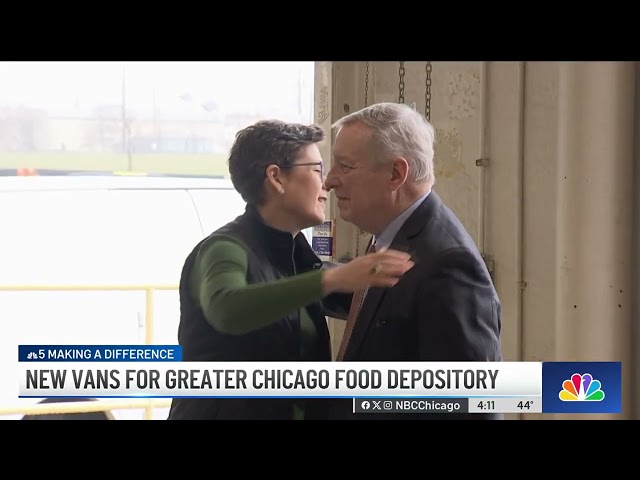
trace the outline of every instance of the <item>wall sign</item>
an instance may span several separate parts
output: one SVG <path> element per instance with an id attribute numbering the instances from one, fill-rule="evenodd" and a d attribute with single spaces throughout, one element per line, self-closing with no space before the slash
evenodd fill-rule
<path id="1" fill-rule="evenodd" d="M 333 256 L 334 247 L 333 222 L 331 221 L 327 221 L 317 226 L 313 227 L 312 232 L 312 247 L 317 256 Z"/>

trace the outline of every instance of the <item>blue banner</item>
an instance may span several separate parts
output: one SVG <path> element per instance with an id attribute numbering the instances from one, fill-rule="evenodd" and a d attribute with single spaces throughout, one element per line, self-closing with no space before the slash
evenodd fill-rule
<path id="1" fill-rule="evenodd" d="M 182 361 L 182 347 L 175 345 L 19 345 L 19 362 L 145 362 Z"/>
<path id="2" fill-rule="evenodd" d="M 621 413 L 622 409 L 621 393 L 622 389 L 621 370 L 621 362 L 543 362 L 542 375 L 543 413 L 563 413 L 567 414 L 602 413 Z"/>

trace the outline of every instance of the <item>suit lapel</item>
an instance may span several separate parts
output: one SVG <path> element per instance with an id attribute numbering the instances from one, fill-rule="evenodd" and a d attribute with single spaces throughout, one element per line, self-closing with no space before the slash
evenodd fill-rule
<path id="1" fill-rule="evenodd" d="M 433 190 L 427 198 L 411 215 L 399 230 L 389 248 L 411 253 L 413 258 L 414 254 L 411 241 L 414 237 L 418 235 L 434 214 L 437 209 L 441 206 L 441 201 Z M 370 327 L 371 323 L 375 317 L 380 305 L 389 289 L 385 288 L 372 287 L 368 291 L 359 314 L 350 339 L 345 355 L 345 359 L 349 359 L 354 357 L 366 335 Z"/>

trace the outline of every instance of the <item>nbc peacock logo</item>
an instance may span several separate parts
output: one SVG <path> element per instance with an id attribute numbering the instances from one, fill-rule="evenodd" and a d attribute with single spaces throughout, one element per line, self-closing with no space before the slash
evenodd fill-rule
<path id="1" fill-rule="evenodd" d="M 565 380 L 562 385 L 563 387 L 559 394 L 560 401 L 602 401 L 605 397 L 605 393 L 601 388 L 601 382 L 593 378 L 591 374 L 586 373 L 582 375 L 576 373 L 572 375 L 570 380 Z"/>

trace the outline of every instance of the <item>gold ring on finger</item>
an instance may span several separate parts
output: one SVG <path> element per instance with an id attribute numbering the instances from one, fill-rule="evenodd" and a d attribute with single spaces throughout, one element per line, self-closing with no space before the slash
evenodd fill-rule
<path id="1" fill-rule="evenodd" d="M 377 275 L 382 269 L 382 264 L 379 263 L 371 267 L 370 272 L 371 275 Z"/>

